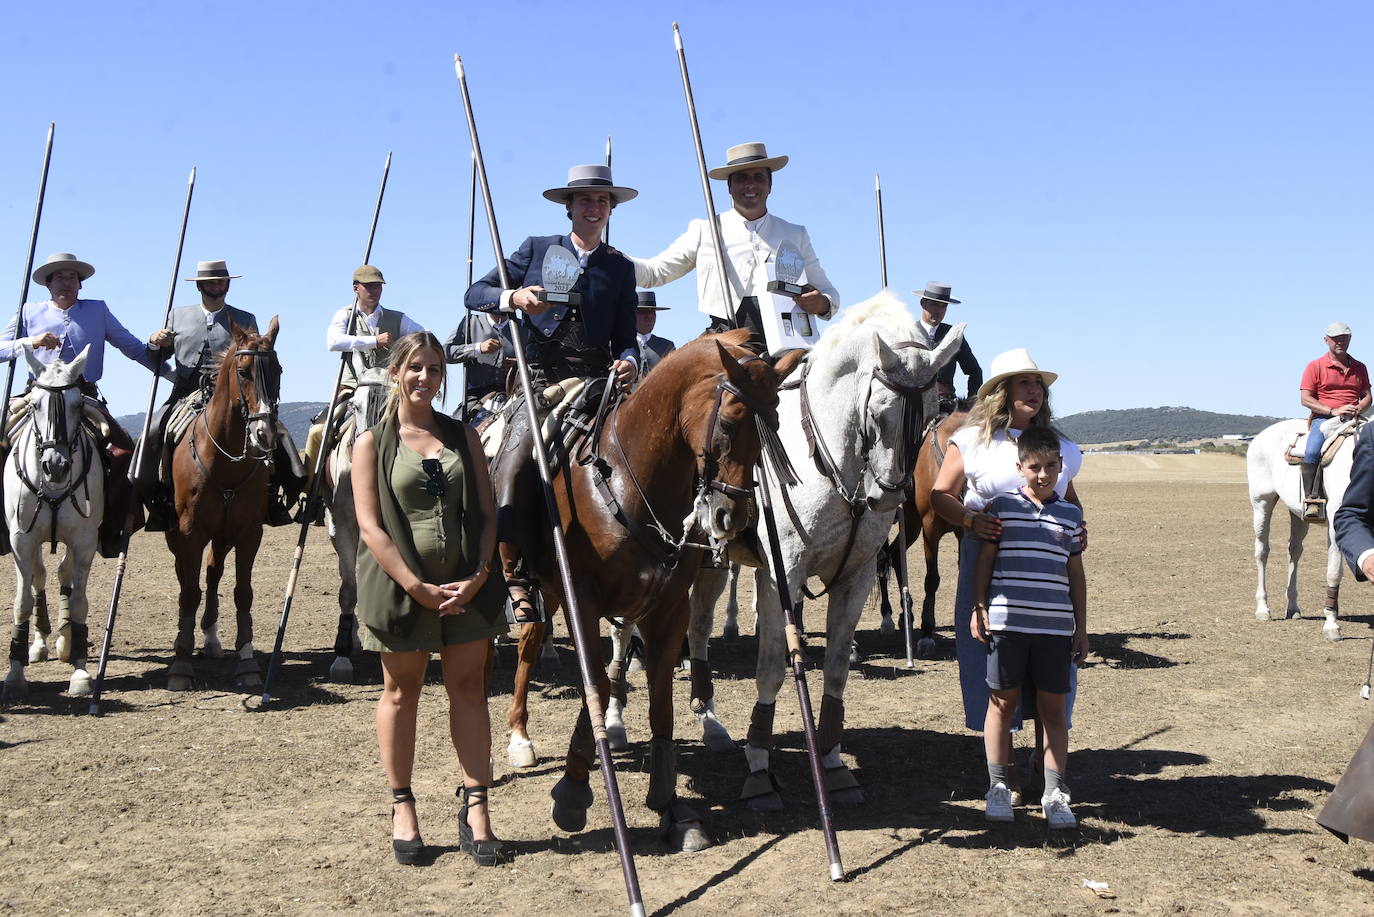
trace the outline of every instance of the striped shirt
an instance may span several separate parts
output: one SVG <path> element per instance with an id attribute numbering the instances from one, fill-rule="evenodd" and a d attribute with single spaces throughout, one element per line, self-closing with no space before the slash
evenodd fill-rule
<path id="1" fill-rule="evenodd" d="M 1072 636 L 1075 626 L 1074 613 L 1068 585 L 1067 565 L 1069 557 L 1081 553 L 1082 510 L 1067 500 L 1053 496 L 1041 508 L 1019 490 L 999 495 L 989 502 L 985 511 L 998 517 L 1003 526 L 989 591 L 989 630 Z"/>

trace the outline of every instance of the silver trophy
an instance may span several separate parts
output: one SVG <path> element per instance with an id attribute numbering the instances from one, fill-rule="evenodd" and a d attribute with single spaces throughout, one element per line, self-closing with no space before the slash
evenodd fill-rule
<path id="1" fill-rule="evenodd" d="M 575 306 L 581 304 L 581 293 L 570 292 L 583 270 L 576 256 L 562 245 L 550 245 L 547 249 L 543 260 L 541 285 L 544 289 L 537 295 L 540 301 L 548 303 L 560 303 Z"/>
<path id="2" fill-rule="evenodd" d="M 794 298 L 805 292 L 805 286 L 800 282 L 804 271 L 804 260 L 798 248 L 789 240 L 783 240 L 774 254 L 775 278 L 768 283 L 767 290 Z"/>

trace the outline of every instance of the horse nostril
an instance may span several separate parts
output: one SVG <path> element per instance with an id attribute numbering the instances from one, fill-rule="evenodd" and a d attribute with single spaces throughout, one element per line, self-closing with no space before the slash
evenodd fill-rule
<path id="1" fill-rule="evenodd" d="M 720 532 L 727 532 L 731 530 L 731 514 L 728 507 L 722 506 L 715 509 L 714 520 L 716 530 Z"/>

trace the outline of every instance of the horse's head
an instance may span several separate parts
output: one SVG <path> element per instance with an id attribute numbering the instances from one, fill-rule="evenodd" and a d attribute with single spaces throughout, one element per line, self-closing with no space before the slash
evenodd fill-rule
<path id="1" fill-rule="evenodd" d="M 278 316 L 273 316 L 269 323 L 267 333 L 262 335 L 240 327 L 231 320 L 230 327 L 232 342 L 222 363 L 216 390 L 231 392 L 236 399 L 245 421 L 248 442 L 261 453 L 270 453 L 277 443 L 276 412 L 280 394 L 281 368 L 274 347 L 279 328 Z"/>
<path id="2" fill-rule="evenodd" d="M 354 417 L 354 428 L 353 433 L 355 437 L 380 422 L 392 383 L 388 366 L 379 366 L 366 368 L 359 377 L 350 402 L 350 408 Z"/>
<path id="3" fill-rule="evenodd" d="M 701 364 L 683 395 L 679 413 L 681 435 L 697 454 L 698 490 L 693 509 L 695 523 L 715 541 L 728 541 L 749 523 L 749 504 L 754 486 L 754 469 L 765 447 L 776 448 L 778 387 L 804 356 L 800 351 L 788 353 L 773 366 L 741 346 L 750 337 L 747 329 L 696 340 L 675 352 L 675 364 L 692 355 Z"/>
<path id="4" fill-rule="evenodd" d="M 89 344 L 69 364 L 58 359 L 45 366 L 25 343 L 22 348 L 26 360 L 35 379 L 28 397 L 31 406 L 33 431 L 39 467 L 44 483 L 56 487 L 65 486 L 72 471 L 72 455 L 79 435 L 82 410 L 82 394 L 79 388 L 80 378 L 89 355 Z"/>
<path id="5" fill-rule="evenodd" d="M 858 482 L 858 492 L 873 511 L 889 512 L 901 505 L 917 459 L 919 442 L 926 421 L 938 414 L 938 392 L 935 384 L 939 370 L 959 352 L 964 325 L 957 325 L 933 350 L 901 301 L 888 292 L 852 307 L 828 332 L 812 354 L 813 363 L 833 359 L 840 364 L 832 378 L 839 390 L 852 391 L 857 399 L 857 441 L 853 447 L 862 462 L 862 480 Z"/>

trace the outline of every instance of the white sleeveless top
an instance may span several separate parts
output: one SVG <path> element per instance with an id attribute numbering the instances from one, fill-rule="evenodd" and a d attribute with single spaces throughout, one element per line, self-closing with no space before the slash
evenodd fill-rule
<path id="1" fill-rule="evenodd" d="M 982 443 L 979 438 L 980 429 L 966 425 L 951 436 L 950 442 L 958 447 L 962 456 L 968 486 L 964 495 L 964 505 L 968 510 L 979 511 L 996 495 L 1019 488 L 1025 482 L 1016 467 L 1018 457 L 1015 437 L 1019 435 L 1019 431 L 1009 431 L 1014 435 L 1009 438 L 1006 430 L 999 430 L 994 434 L 990 443 Z M 1081 469 L 1083 456 L 1076 443 L 1060 438 L 1060 446 L 1063 468 L 1055 488 L 1056 495 L 1065 497 L 1068 485 Z"/>

